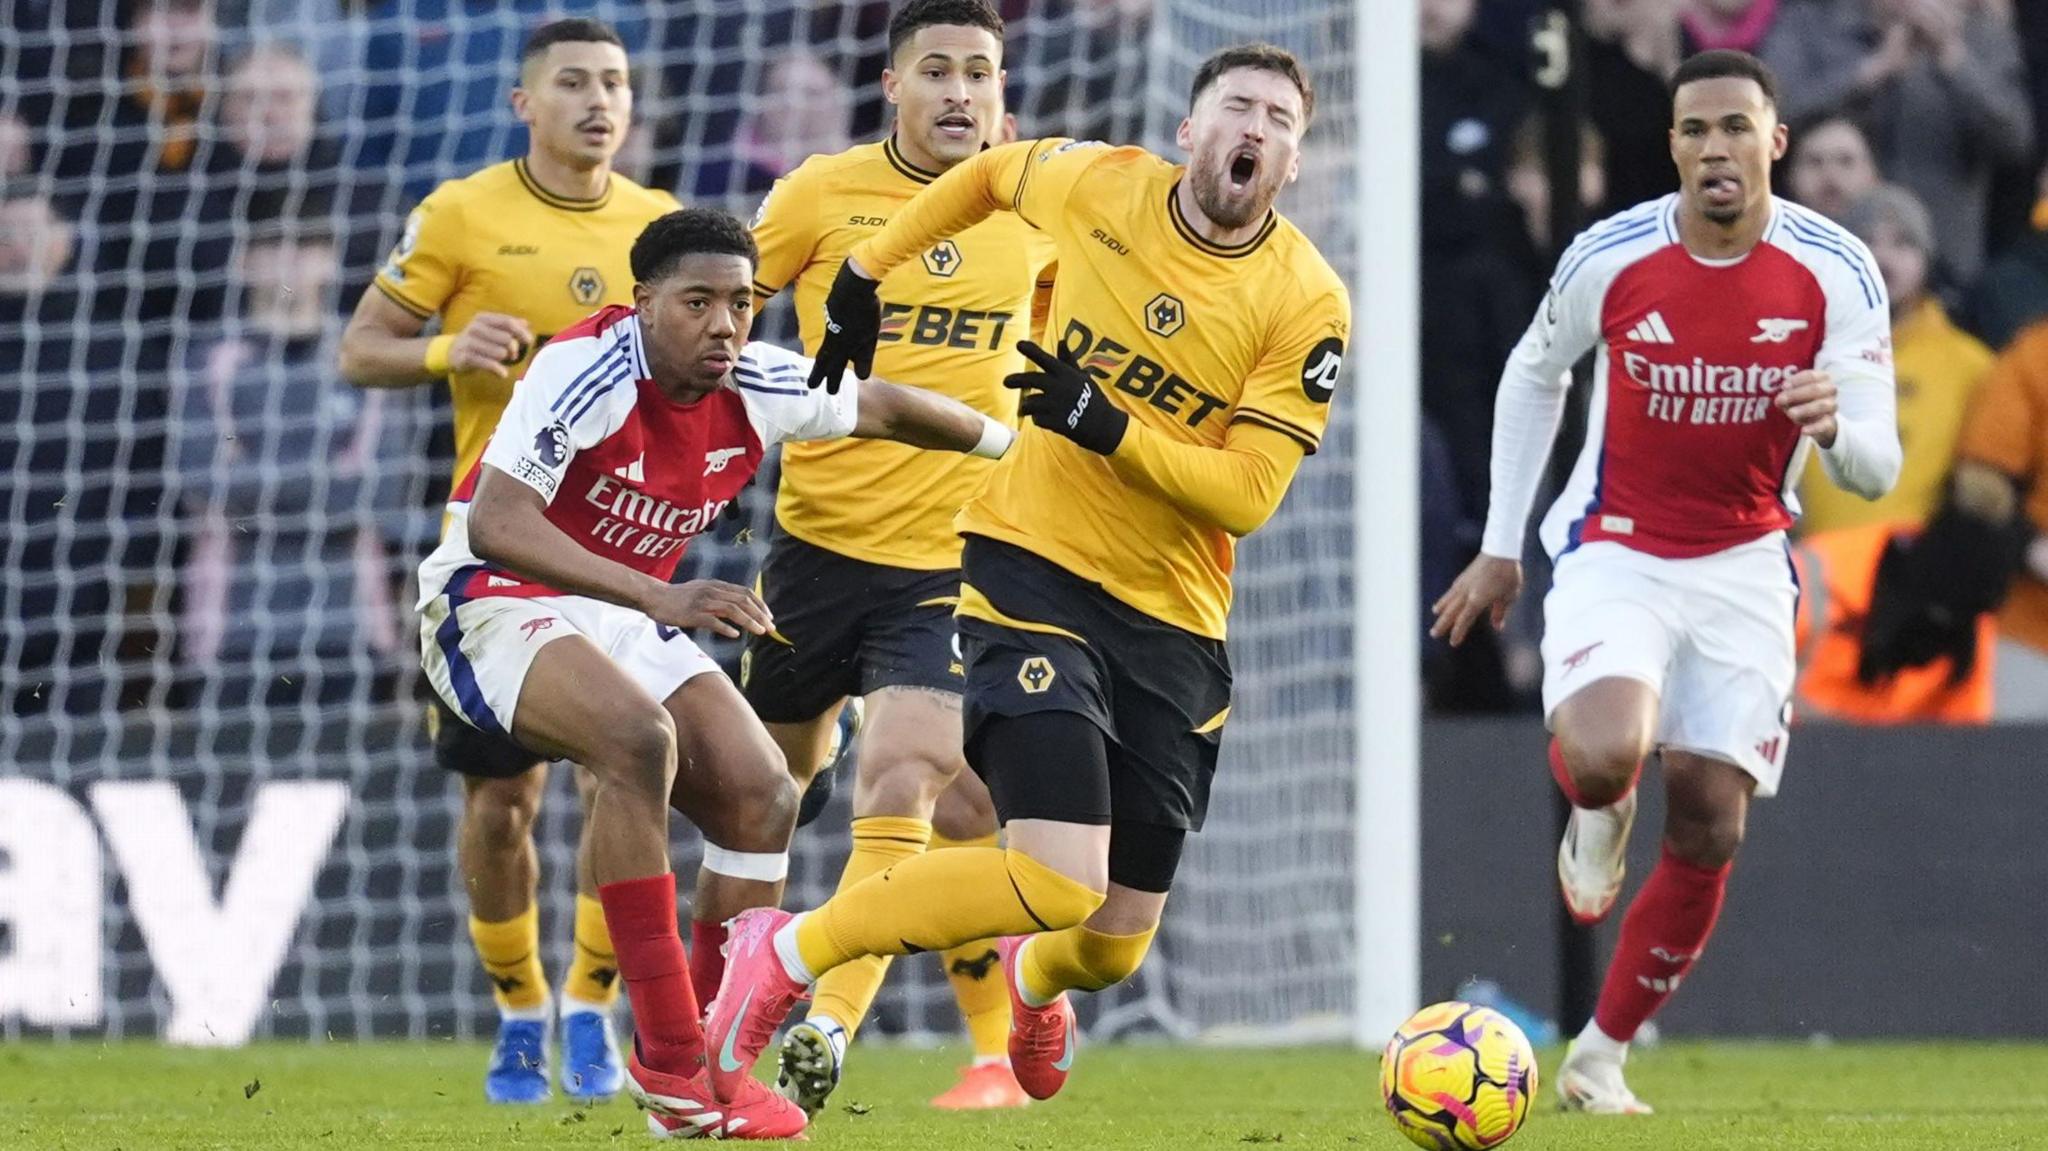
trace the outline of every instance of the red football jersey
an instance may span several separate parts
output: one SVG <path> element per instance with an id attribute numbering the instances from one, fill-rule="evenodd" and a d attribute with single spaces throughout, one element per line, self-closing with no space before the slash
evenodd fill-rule
<path id="1" fill-rule="evenodd" d="M 758 469 L 768 447 L 788 440 L 837 438 L 852 432 L 859 388 L 846 386 L 836 394 L 805 387 L 811 361 L 771 345 L 747 344 L 726 386 L 691 404 L 673 402 L 650 380 L 636 312 L 628 307 L 604 308 L 551 340 L 523 377 L 480 460 L 451 495 L 449 531 L 421 569 L 422 603 L 445 591 L 465 597 L 555 595 L 561 592 L 479 559 L 468 545 L 467 512 L 483 466 L 493 467 L 534 488 L 548 501 L 547 519 L 590 551 L 666 581 L 672 576 L 691 538 L 709 529 Z"/>
<path id="2" fill-rule="evenodd" d="M 1542 310 L 1516 350 L 1510 374 L 1554 380 L 1589 349 L 1596 354 L 1588 432 L 1581 457 L 1541 529 L 1547 552 L 1556 557 L 1586 541 L 1609 540 L 1651 555 L 1679 559 L 1718 552 L 1790 527 L 1798 511 L 1794 491 L 1811 444 L 1773 401 L 1795 374 L 1815 367 L 1829 371 L 1840 390 L 1843 416 L 1866 415 L 1888 428 L 1893 401 L 1888 305 L 1882 280 L 1866 248 L 1839 226 L 1797 205 L 1776 201 L 1761 243 L 1739 259 L 1713 262 L 1693 255 L 1679 242 L 1676 194 L 1615 216 L 1583 234 L 1561 260 Z M 1489 522 L 1489 554 L 1518 554 L 1519 526 Z"/>

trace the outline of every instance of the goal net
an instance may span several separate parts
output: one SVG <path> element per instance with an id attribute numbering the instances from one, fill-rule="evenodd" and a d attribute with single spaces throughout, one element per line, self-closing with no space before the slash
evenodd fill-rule
<path id="1" fill-rule="evenodd" d="M 21 4 L 0 50 L 0 491 L 7 510 L 0 625 L 0 1033 L 142 1035 L 206 1044 L 266 1036 L 479 1035 L 492 1024 L 489 987 L 471 954 L 452 846 L 458 790 L 429 759 L 411 613 L 413 568 L 435 538 L 451 460 L 445 388 L 363 392 L 341 382 L 334 365 L 338 329 L 414 203 L 438 182 L 521 153 L 526 139 L 505 105 L 523 33 L 551 15 L 595 15 L 620 29 L 635 65 L 636 123 L 621 169 L 694 201 L 750 213 L 777 170 L 886 130 L 879 85 L 889 5 L 780 0 L 673 3 L 245 0 Z M 1086 1008 L 1096 1033 L 1339 1038 L 1351 1007 L 1353 397 L 1275 520 L 1242 546 L 1231 647 L 1237 688 L 1208 830 L 1193 841 L 1156 953 L 1141 976 Z M 1295 49 L 1315 75 L 1319 107 L 1300 178 L 1281 205 L 1349 276 L 1357 179 L 1349 3 L 1341 0 L 1009 0 L 1008 87 L 1022 133 L 1142 142 L 1170 156 L 1195 66 L 1213 48 L 1259 38 Z M 541 821 L 543 938 L 551 977 L 566 967 L 577 814 L 567 772 L 556 772 Z M 877 1006 L 877 1032 L 944 1036 L 956 1027 L 949 992 L 931 959 L 902 961 Z M 769 530 L 772 470 L 735 520 L 691 550 L 690 572 L 746 580 Z M 846 790 L 796 844 L 789 904 L 810 906 L 830 892 L 846 850 Z M 679 820 L 676 869 L 690 875 L 698 846 Z"/>

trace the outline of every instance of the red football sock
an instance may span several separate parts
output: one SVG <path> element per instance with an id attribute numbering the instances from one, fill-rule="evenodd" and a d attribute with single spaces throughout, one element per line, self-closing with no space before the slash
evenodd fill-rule
<path id="1" fill-rule="evenodd" d="M 1559 742 L 1554 736 L 1548 743 L 1548 759 L 1554 780 L 1566 798 L 1574 807 L 1591 808 L 1595 806 L 1585 802 L 1575 784 L 1565 763 Z M 1616 802 L 1632 791 L 1640 777 L 1642 765 L 1638 764 L 1627 791 Z"/>
<path id="2" fill-rule="evenodd" d="M 1616 951 L 1605 979 L 1594 1017 L 1602 1032 L 1625 1043 L 1663 1005 L 1693 965 L 1711 933 L 1722 907 L 1731 864 L 1708 869 L 1676 857 L 1666 846 L 1660 860 L 1632 902 L 1624 918 Z"/>
<path id="3" fill-rule="evenodd" d="M 727 931 L 724 922 L 693 920 L 691 927 L 691 942 L 689 960 L 690 978 L 700 1003 L 709 1004 L 717 995 L 725 968 L 723 949 L 727 939 Z"/>
<path id="4" fill-rule="evenodd" d="M 678 1074 L 695 1074 L 703 1064 L 705 1049 L 697 999 L 689 977 L 689 963 L 678 930 L 674 874 L 665 874 L 600 885 L 599 893 L 618 964 L 633 1009 L 636 1040 L 643 1064 L 654 1070 Z"/>

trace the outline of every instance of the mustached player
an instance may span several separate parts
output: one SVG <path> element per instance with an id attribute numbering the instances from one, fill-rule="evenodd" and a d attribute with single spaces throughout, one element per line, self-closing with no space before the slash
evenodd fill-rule
<path id="1" fill-rule="evenodd" d="M 1693 967 L 1715 924 L 1751 797 L 1775 793 L 1785 757 L 1795 672 L 1794 621 L 1798 592 L 1784 534 L 1796 516 L 1793 487 L 1815 449 L 1833 483 L 1868 499 L 1888 492 L 1900 470 L 1886 291 L 1869 251 L 1843 228 L 1770 194 L 1770 169 L 1787 148 L 1770 71 L 1746 53 L 1715 50 L 1689 58 L 1674 75 L 1671 144 L 1682 190 L 1615 216 L 1582 234 L 1562 257 L 1539 315 L 1512 355 L 1499 389 L 1493 445 L 1491 506 L 1481 553 L 1436 604 L 1435 634 L 1459 644 L 1482 617 L 1499 627 L 1520 590 L 1523 530 L 1565 401 L 1568 369 L 1589 350 L 1596 352 L 1590 431 L 1571 480 L 1543 523 L 1542 540 L 1556 567 L 1544 608 L 1544 696 L 1552 769 L 1574 809 L 1558 858 L 1565 904 L 1581 923 L 1605 918 L 1619 893 L 1641 761 L 1659 749 L 1668 799 L 1662 858 L 1629 908 L 1593 1019 L 1573 1042 L 1557 1077 L 1564 1107 L 1599 1113 L 1647 1113 L 1621 1075 L 1629 1041 Z"/>

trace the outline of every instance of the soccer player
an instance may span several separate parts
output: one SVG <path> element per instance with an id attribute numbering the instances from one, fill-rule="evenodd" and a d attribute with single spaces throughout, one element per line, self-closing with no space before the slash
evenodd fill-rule
<path id="1" fill-rule="evenodd" d="M 964 673 L 954 643 L 961 543 L 952 521 L 993 464 L 869 439 L 791 444 L 784 452 L 774 534 L 759 586 L 778 627 L 747 642 L 741 688 L 793 766 L 818 765 L 848 696 L 865 702 L 849 857 L 839 883 L 846 888 L 931 845 L 996 843 L 993 820 L 962 838 L 940 840 L 934 832 L 935 804 L 963 775 L 960 697 Z M 752 226 L 763 255 L 755 287 L 764 297 L 794 283 L 803 340 L 811 348 L 825 336 L 820 305 L 847 254 L 942 172 L 978 154 L 1003 131 L 1002 17 L 984 0 L 910 0 L 892 18 L 883 92 L 897 113 L 886 139 L 809 160 L 776 184 Z M 933 243 L 881 282 L 884 313 L 875 366 L 880 375 L 947 394 L 1013 425 L 1018 401 L 1001 381 L 1025 365 L 1014 346 L 1028 337 L 1034 287 L 1053 254 L 1048 238 L 1006 211 Z M 785 1039 L 778 1087 L 815 1115 L 838 1082 L 845 1051 L 883 981 L 888 960 L 873 956 L 821 979 L 810 1013 Z M 976 940 L 942 956 L 973 1041 L 976 1060 L 934 1105 L 956 1110 L 1029 1103 L 1007 1066 L 1008 997 L 995 973 L 993 940 Z M 699 920 L 691 955 L 701 997 L 716 994 L 723 939 Z"/>
<path id="2" fill-rule="evenodd" d="M 410 387 L 447 377 L 453 398 L 457 481 L 475 464 L 521 373 L 548 338 L 599 307 L 630 301 L 631 276 L 624 257 L 643 226 L 677 206 L 673 196 L 639 187 L 610 169 L 631 121 L 627 59 L 617 34 L 601 23 L 574 18 L 540 26 L 524 45 L 520 84 L 511 99 L 531 138 L 527 156 L 441 185 L 416 208 L 394 253 L 360 302 L 341 343 L 341 369 L 352 382 L 365 387 Z M 470 934 L 493 987 L 502 1022 L 485 1082 L 486 1097 L 495 1102 L 538 1102 L 547 1098 L 546 1036 L 553 1012 L 540 954 L 534 826 L 545 791 L 548 767 L 530 751 L 456 721 L 437 704 L 428 716 L 438 764 L 462 776 L 465 797 L 457 830 L 458 860 L 471 903 Z M 616 996 L 616 961 L 590 874 L 588 834 L 579 846 L 573 957 L 561 990 L 562 1085 L 566 1093 L 587 1101 L 607 1098 L 619 1091 L 623 1073 L 609 1018 Z M 730 913 L 762 900 L 758 882 L 732 893 L 713 880 L 700 909 Z M 713 852 L 707 864 L 742 876 L 753 869 Z M 428 339 L 421 331 L 438 314 L 442 332 Z M 578 771 L 579 790 L 588 809 L 590 780 Z"/>
<path id="3" fill-rule="evenodd" d="M 721 849 L 775 864 L 760 875 L 780 881 L 798 803 L 795 785 L 760 721 L 684 629 L 707 626 L 721 635 L 761 634 L 775 626 L 772 614 L 749 589 L 713 581 L 669 582 L 689 539 L 712 527 L 775 443 L 853 435 L 998 457 L 1013 438 L 1010 428 L 947 398 L 870 379 L 833 396 L 805 388 L 806 360 L 760 344 L 741 350 L 751 325 L 756 246 L 741 224 L 725 213 L 694 208 L 651 223 L 630 248 L 635 307 L 608 306 L 557 335 L 519 384 L 482 457 L 453 494 L 445 539 L 420 568 L 423 666 L 437 693 L 471 725 L 542 755 L 585 764 L 595 778 L 588 819 L 591 867 L 636 1021 L 627 1087 L 663 1130 L 762 1139 L 797 1134 L 806 1124 L 802 1110 L 755 1082 L 714 1105 L 703 1084 L 704 1040 L 676 915 L 676 885 L 668 863 L 668 811 L 671 803 Z"/>
<path id="4" fill-rule="evenodd" d="M 1136 148 L 1057 139 L 1002 145 L 953 167 L 854 248 L 834 279 L 813 381 L 832 387 L 843 363 L 867 371 L 886 315 L 875 281 L 996 212 L 1009 209 L 1053 238 L 1059 259 L 1048 324 L 1060 351 L 1020 345 L 1035 369 L 1007 377 L 1030 424 L 956 521 L 965 538 L 958 617 L 966 674 L 963 717 L 967 759 L 987 782 L 1005 826 L 1007 848 L 964 848 L 908 857 L 800 917 L 765 908 L 739 917 L 730 940 L 727 975 L 707 1021 L 713 1091 L 735 1093 L 785 1013 L 814 979 L 861 956 L 902 954 L 1003 935 L 1002 960 L 1013 1016 L 1009 1047 L 1014 1073 L 1034 1099 L 1054 1095 L 1073 1064 L 1075 1025 L 1067 990 L 1107 988 L 1135 972 L 1150 946 L 1188 833 L 1201 827 L 1231 694 L 1225 640 L 1235 542 L 1269 518 L 1327 423 L 1351 315 L 1346 289 L 1308 239 L 1271 207 L 1298 170 L 1301 138 L 1314 108 L 1310 82 L 1293 55 L 1256 44 L 1219 51 L 1200 66 L 1177 141 L 1192 157 L 1184 168 Z"/>
<path id="5" fill-rule="evenodd" d="M 1542 540 L 1556 567 L 1544 608 L 1544 692 L 1552 772 L 1575 807 L 1557 859 L 1564 900 L 1577 920 L 1596 923 L 1611 910 L 1620 888 L 1641 762 L 1659 749 L 1668 801 L 1661 859 L 1629 907 L 1594 1017 L 1571 1045 L 1557 1078 L 1564 1107 L 1599 1113 L 1647 1113 L 1622 1077 L 1629 1041 L 1697 961 L 1719 913 L 1751 797 L 1775 793 L 1784 763 L 1795 675 L 1794 620 L 1798 592 L 1784 537 L 1797 512 L 1792 490 L 1814 448 L 1833 482 L 1868 499 L 1884 495 L 1900 471 L 1885 287 L 1868 249 L 1840 226 L 1770 193 L 1771 168 L 1787 147 L 1772 74 L 1749 54 L 1714 50 L 1687 59 L 1673 76 L 1671 146 L 1682 190 L 1621 213 L 1583 233 L 1562 257 L 1540 311 L 1505 368 L 1496 403 L 1491 504 L 1481 553 L 1437 602 L 1433 633 L 1458 644 L 1482 618 L 1500 626 L 1520 590 L 1523 532 L 1566 396 L 1569 369 L 1588 350 L 1596 351 L 1590 431 L 1570 481 L 1542 525 Z"/>

